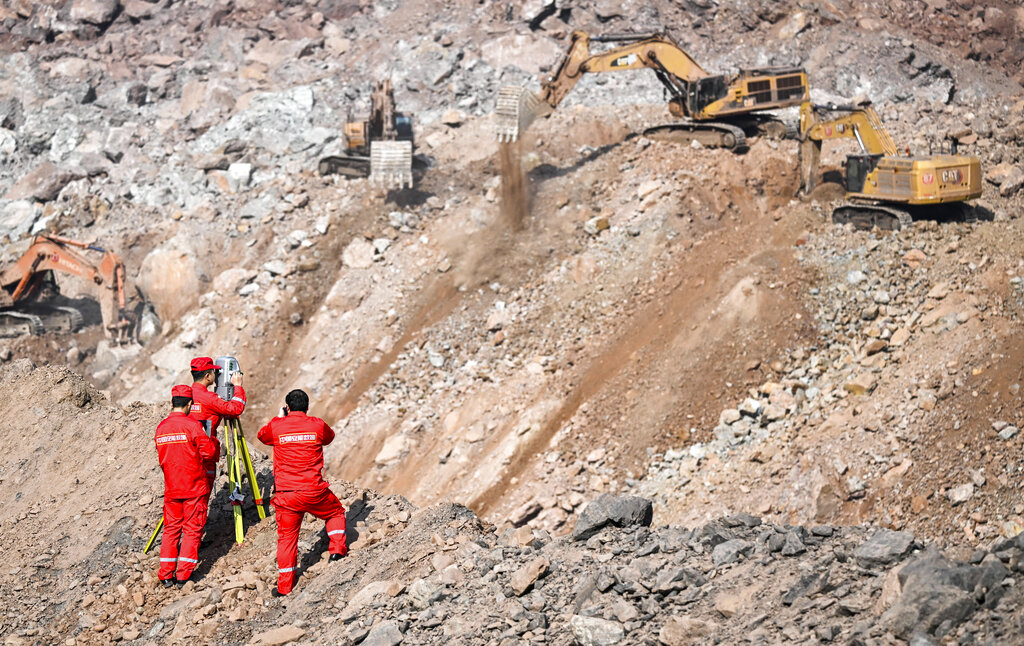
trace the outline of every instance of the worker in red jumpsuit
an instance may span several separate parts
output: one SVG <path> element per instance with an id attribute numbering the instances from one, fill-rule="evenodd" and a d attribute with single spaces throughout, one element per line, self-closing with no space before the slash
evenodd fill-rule
<path id="1" fill-rule="evenodd" d="M 192 391 L 193 402 L 189 413 L 190 417 L 199 421 L 211 437 L 216 438 L 221 417 L 236 418 L 243 413 L 246 403 L 246 397 L 242 382 L 242 374 L 233 375 L 231 383 L 235 386 L 233 398 L 228 401 L 223 400 L 214 392 L 210 392 L 208 388 L 215 384 L 219 368 L 210 357 L 198 357 L 191 360 L 190 367 L 193 380 Z M 207 478 L 211 489 L 216 476 L 217 459 L 206 463 Z"/>
<path id="2" fill-rule="evenodd" d="M 277 557 L 279 572 L 277 589 L 271 592 L 273 596 L 284 596 L 292 590 L 296 577 L 297 545 L 303 514 L 308 513 L 325 520 L 329 543 L 330 561 L 338 560 L 347 554 L 345 510 L 323 477 L 324 467 L 323 447 L 333 441 L 335 433 L 323 420 L 307 415 L 309 399 L 306 393 L 296 389 L 287 394 L 281 416 L 274 418 L 259 431 L 258 437 L 261 442 L 273 448 L 273 466 L 275 481 L 275 493 L 271 501 L 276 513 L 278 538 Z"/>
<path id="3" fill-rule="evenodd" d="M 166 588 L 177 582 L 181 586 L 187 581 L 198 562 L 198 551 L 201 535 L 207 519 L 209 487 L 204 463 L 211 461 L 215 464 L 219 457 L 220 447 L 216 437 L 209 437 L 199 422 L 187 416 L 192 402 L 192 388 L 185 384 L 172 387 L 171 414 L 156 427 L 155 442 L 165 484 L 163 514 L 164 526 L 160 554 L 158 577 Z"/>

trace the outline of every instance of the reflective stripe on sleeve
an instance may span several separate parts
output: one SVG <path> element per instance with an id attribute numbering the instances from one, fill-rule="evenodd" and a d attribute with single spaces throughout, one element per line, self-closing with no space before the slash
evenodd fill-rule
<path id="1" fill-rule="evenodd" d="M 191 563 L 198 563 L 198 559 L 192 559 L 184 557 L 179 557 L 178 559 L 179 561 L 183 561 Z"/>
<path id="2" fill-rule="evenodd" d="M 285 573 L 294 571 L 298 568 L 294 567 L 290 567 L 286 568 L 279 568 L 279 572 L 281 573 Z"/>
<path id="3" fill-rule="evenodd" d="M 238 397 L 233 397 L 231 401 L 236 401 L 245 404 L 246 402 L 245 400 Z"/>
<path id="4" fill-rule="evenodd" d="M 334 531 L 329 531 L 327 532 L 328 536 L 334 535 L 337 534 L 346 534 L 345 530 L 332 530 Z"/>

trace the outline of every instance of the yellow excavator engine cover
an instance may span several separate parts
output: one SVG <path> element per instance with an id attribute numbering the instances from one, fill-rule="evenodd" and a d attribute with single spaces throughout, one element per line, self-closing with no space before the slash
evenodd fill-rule
<path id="1" fill-rule="evenodd" d="M 982 192 L 980 160 L 976 157 L 963 155 L 936 155 L 928 157 L 882 157 L 873 171 L 866 174 L 863 185 L 858 192 L 855 186 L 848 186 L 852 197 L 889 200 L 915 205 L 960 202 L 980 197 Z M 852 179 L 848 167 L 848 181 Z"/>

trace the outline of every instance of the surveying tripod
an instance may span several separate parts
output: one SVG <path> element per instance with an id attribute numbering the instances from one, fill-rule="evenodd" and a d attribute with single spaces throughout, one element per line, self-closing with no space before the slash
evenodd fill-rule
<path id="1" fill-rule="evenodd" d="M 258 514 L 261 520 L 266 518 L 262 495 L 257 482 L 251 456 L 238 418 L 228 418 L 224 420 L 227 469 L 230 493 L 229 498 L 232 505 L 236 542 L 241 544 L 244 539 L 242 508 L 244 497 L 241 486 L 243 473 L 249 482 Z M 164 523 L 165 518 L 161 517 L 143 551 L 144 555 L 151 549 Z"/>

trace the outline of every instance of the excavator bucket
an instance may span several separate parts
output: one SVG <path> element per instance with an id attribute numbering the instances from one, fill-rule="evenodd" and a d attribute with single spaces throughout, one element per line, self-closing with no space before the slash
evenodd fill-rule
<path id="1" fill-rule="evenodd" d="M 496 103 L 495 113 L 496 117 L 495 132 L 497 141 L 504 143 L 515 142 L 536 118 L 550 113 L 553 109 L 539 97 L 525 88 L 517 86 L 504 86 L 499 91 Z"/>
<path id="2" fill-rule="evenodd" d="M 413 187 L 412 169 L 412 141 L 372 141 L 370 147 L 370 182 L 389 188 Z"/>

